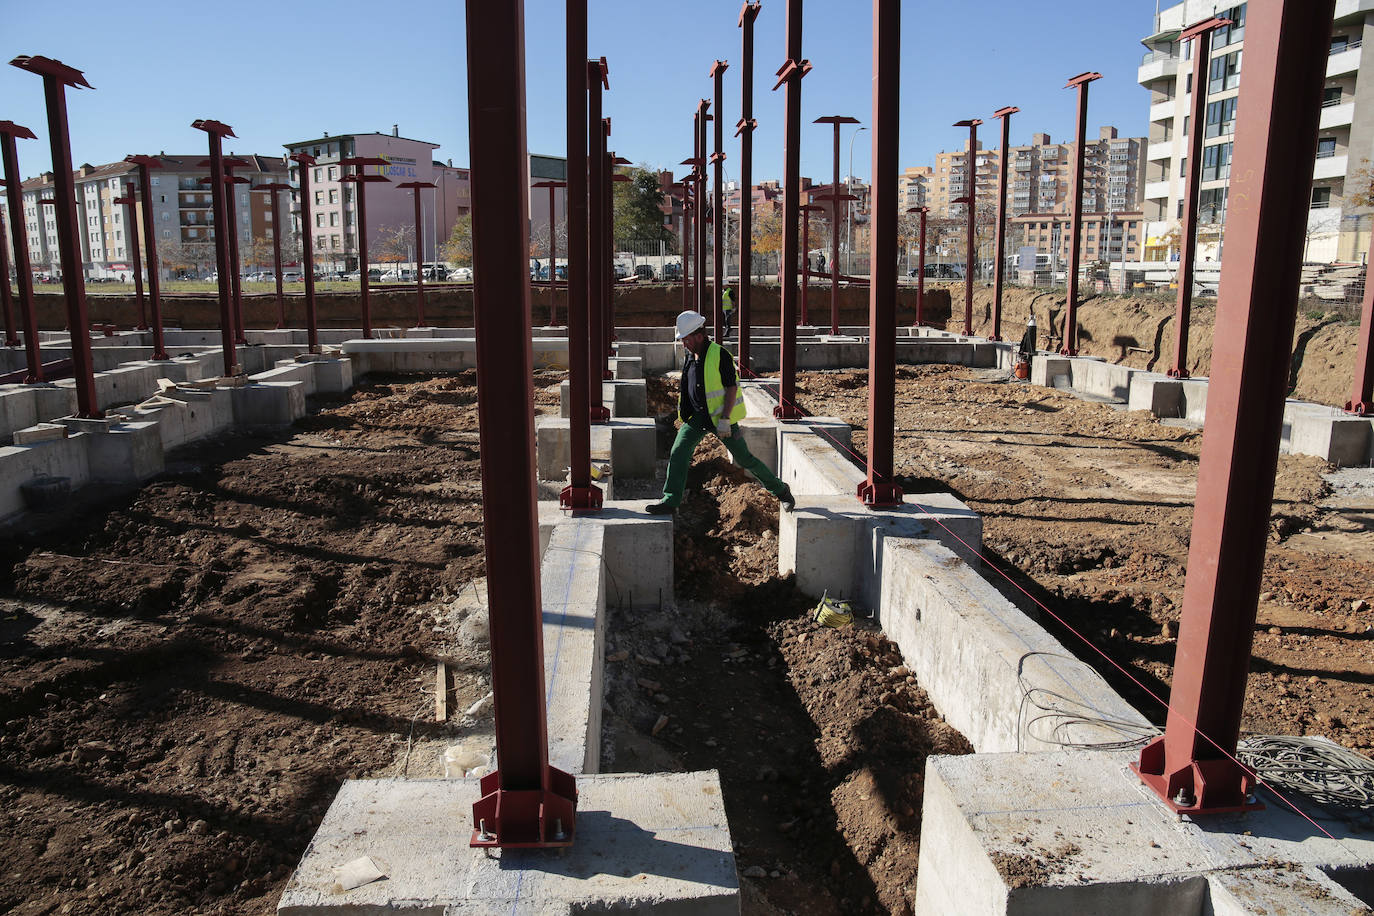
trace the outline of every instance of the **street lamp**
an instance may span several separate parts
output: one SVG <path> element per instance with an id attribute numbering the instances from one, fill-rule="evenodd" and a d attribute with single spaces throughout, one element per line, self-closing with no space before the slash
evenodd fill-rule
<path id="1" fill-rule="evenodd" d="M 847 206 L 848 242 L 848 248 L 846 256 L 846 274 L 852 275 L 853 226 L 854 212 L 853 201 L 850 201 Z M 846 192 L 852 195 L 852 183 L 853 173 L 852 162 L 854 141 L 859 133 L 869 128 L 860 126 L 852 136 L 849 151 L 849 167 L 846 179 Z"/>

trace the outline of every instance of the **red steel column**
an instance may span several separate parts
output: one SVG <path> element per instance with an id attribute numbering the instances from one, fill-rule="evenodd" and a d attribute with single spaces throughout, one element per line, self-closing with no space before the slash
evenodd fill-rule
<path id="1" fill-rule="evenodd" d="M 0 311 L 3 315 L 5 334 L 4 346 L 18 346 L 20 341 L 14 329 L 14 322 L 12 293 L 9 282 L 9 267 L 8 250 L 5 245 L 3 239 L 5 221 L 2 213 L 0 213 Z M 22 210 L 19 212 L 19 220 L 23 218 Z"/>
<path id="2" fill-rule="evenodd" d="M 144 241 L 154 348 L 153 360 L 166 360 L 170 358 L 165 349 L 160 294 L 160 266 L 157 252 L 156 227 L 153 217 L 152 196 L 148 170 L 163 167 L 157 156 L 131 155 L 124 160 L 137 166 L 142 205 Z"/>
<path id="3" fill-rule="evenodd" d="M 606 158 L 608 179 L 606 185 L 607 211 L 606 227 L 608 250 L 611 255 L 608 277 L 607 307 L 605 321 L 605 351 L 608 358 L 616 355 L 614 344 L 618 339 L 615 330 L 615 304 L 614 287 L 616 282 L 614 271 L 614 206 L 613 189 L 615 183 L 628 183 L 632 181 L 630 177 L 617 171 L 617 166 L 632 165 L 630 160 L 618 156 L 613 152 L 609 152 Z M 614 379 L 614 374 L 608 367 L 605 374 L 606 379 Z M 607 133 L 610 133 L 610 119 L 607 119 Z"/>
<path id="4" fill-rule="evenodd" d="M 923 206 L 907 209 L 908 213 L 919 213 L 920 222 L 919 235 L 918 272 L 916 315 L 913 327 L 920 327 L 923 323 L 923 317 L 926 246 L 927 222 L 929 207 Z"/>
<path id="5" fill-rule="evenodd" d="M 609 423 L 609 412 L 603 403 L 602 388 L 607 363 L 603 347 L 606 285 L 605 274 L 607 260 L 606 235 L 604 231 L 605 201 L 603 186 L 604 172 L 605 128 L 602 114 L 603 91 L 608 90 L 608 69 L 605 58 L 585 61 L 584 81 L 588 92 L 588 136 L 587 161 L 589 210 L 588 227 L 588 335 L 575 344 L 586 348 L 588 355 L 588 385 L 584 402 L 591 424 Z"/>
<path id="6" fill-rule="evenodd" d="M 136 293 L 140 314 L 140 321 L 136 330 L 147 330 L 146 311 L 143 292 L 142 261 L 138 240 L 137 209 L 138 199 L 135 195 L 135 185 L 125 180 L 123 184 L 124 192 L 123 196 L 113 200 L 113 204 L 125 206 L 128 219 L 125 227 L 128 238 L 134 276 Z M 8 312 L 6 318 L 8 323 Z"/>
<path id="7" fill-rule="evenodd" d="M 556 271 L 556 220 L 555 216 L 556 196 L 556 190 L 567 186 L 566 182 L 550 180 L 533 183 L 532 188 L 548 190 L 549 208 L 549 286 L 550 308 L 549 327 L 556 326 L 556 292 L 557 288 Z"/>
<path id="8" fill-rule="evenodd" d="M 251 190 L 267 192 L 272 209 L 272 222 L 274 263 L 276 282 L 276 296 L 279 315 L 277 329 L 286 328 L 286 320 L 281 252 L 281 244 L 280 199 L 277 192 L 290 190 L 290 184 L 276 182 L 253 186 Z"/>
<path id="9" fill-rule="evenodd" d="M 814 123 L 833 124 L 833 175 L 830 195 L 822 198 L 831 202 L 830 226 L 831 230 L 831 262 L 830 266 L 831 286 L 830 296 L 831 302 L 831 335 L 837 335 L 839 331 L 839 308 L 838 287 L 840 275 L 838 253 L 839 225 L 839 208 L 842 201 L 848 206 L 848 201 L 858 199 L 848 193 L 848 189 L 842 195 L 839 187 L 840 173 L 840 134 L 842 124 L 860 124 L 858 119 L 847 116 L 828 116 L 817 119 Z M 804 254 L 804 263 L 809 263 L 809 247 Z"/>
<path id="10" fill-rule="evenodd" d="M 309 353 L 320 353 L 314 283 L 312 233 L 311 229 L 309 167 L 314 166 L 316 159 L 305 152 L 290 155 L 290 159 L 298 163 L 301 209 L 300 221 L 303 277 L 305 288 L 306 316 Z"/>
<path id="11" fill-rule="evenodd" d="M 979 118 L 956 122 L 954 126 L 969 127 L 969 145 L 966 157 L 967 195 L 953 202 L 966 204 L 967 211 L 965 280 L 965 315 L 964 334 L 972 336 L 972 318 L 973 286 L 976 269 L 975 231 L 976 209 L 976 186 L 977 172 L 976 163 L 977 127 L 983 123 Z"/>
<path id="12" fill-rule="evenodd" d="M 415 245 L 417 268 L 416 284 L 417 306 L 417 328 L 425 326 L 423 279 L 423 250 L 422 205 L 421 191 L 425 188 L 438 188 L 434 182 L 415 181 L 397 184 L 398 188 L 412 190 L 414 197 L 415 219 Z"/>
<path id="13" fill-rule="evenodd" d="M 237 219 L 237 196 L 234 185 L 250 183 L 248 179 L 233 176 L 234 168 L 248 165 L 248 161 L 234 157 L 225 157 L 223 161 L 226 206 L 227 238 L 230 268 L 232 313 L 234 318 L 235 344 L 246 344 L 242 299 L 238 220 Z"/>
<path id="14" fill-rule="evenodd" d="M 93 375 L 93 370 L 71 160 L 69 127 L 65 97 L 65 86 L 92 88 L 79 71 L 53 59 L 40 56 L 20 56 L 11 61 L 12 65 L 41 76 L 44 84 L 54 184 L 53 194 L 70 333 L 70 339 L 79 418 L 98 418 L 104 415 L 97 405 Z"/>
<path id="15" fill-rule="evenodd" d="M 786 84 L 784 139 L 784 174 L 782 278 L 780 328 L 780 376 L 779 403 L 774 409 L 774 417 L 781 419 L 799 419 L 802 414 L 796 402 L 795 382 L 796 346 L 796 307 L 798 272 L 798 222 L 800 215 L 800 169 L 801 81 L 811 68 L 810 63 L 802 58 L 803 16 L 803 0 L 787 0 L 786 33 L 786 59 L 779 71 L 774 90 Z"/>
<path id="16" fill-rule="evenodd" d="M 227 245 L 227 234 L 224 228 L 224 195 L 226 191 L 222 161 L 222 136 L 236 136 L 228 125 L 213 120 L 204 119 L 193 122 L 192 127 L 207 132 L 209 145 L 210 181 L 214 222 L 218 296 L 220 308 L 222 345 L 225 377 L 238 374 L 229 277 L 230 267 Z"/>
<path id="17" fill-rule="evenodd" d="M 726 158 L 724 151 L 723 74 L 728 68 L 728 62 L 717 60 L 709 71 L 714 83 L 714 110 L 713 151 L 709 161 L 714 164 L 713 189 L 714 239 L 713 254 L 714 279 L 712 312 L 714 319 L 714 334 L 717 341 L 723 337 L 723 322 L 722 295 L 726 285 L 725 268 L 725 211 L 723 189 L 723 164 Z"/>
<path id="18" fill-rule="evenodd" d="M 486 847 L 547 847 L 573 844 L 577 795 L 573 776 L 549 766 L 542 639 L 542 612 L 534 447 L 529 267 L 528 192 L 524 73 L 523 4 L 467 0 L 469 113 L 471 171 L 480 178 L 472 183 L 474 290 L 480 427 L 485 434 L 482 455 L 485 547 L 498 770 L 481 779 L 482 798 L 473 805 L 474 828 L 470 845 Z"/>
<path id="19" fill-rule="evenodd" d="M 1309 195 L 1320 112 L 1318 100 L 1325 77 L 1334 0 L 1272 0 L 1251 5 L 1246 37 L 1246 74 L 1239 104 L 1246 116 L 1237 122 L 1228 221 L 1228 255 L 1223 264 L 1207 418 L 1202 447 L 1183 608 L 1165 735 L 1145 747 L 1137 767 L 1143 781 L 1179 813 L 1216 813 L 1253 807 L 1254 776 L 1234 760 L 1241 721 L 1268 530 L 1293 338 Z"/>
<path id="20" fill-rule="evenodd" d="M 1202 167 L 1203 142 L 1211 32 L 1215 29 L 1230 24 L 1229 20 L 1214 17 L 1190 27 L 1181 34 L 1178 40 L 1180 44 L 1195 38 L 1193 53 L 1193 88 L 1191 109 L 1188 163 L 1188 173 L 1186 177 L 1175 324 L 1174 360 L 1167 374 L 1175 378 L 1188 378 L 1187 360 L 1198 219 L 1198 204 Z"/>
<path id="21" fill-rule="evenodd" d="M 690 251 L 689 247 L 691 232 L 690 222 L 691 218 L 690 183 L 686 178 L 681 182 L 682 190 L 682 211 L 680 223 L 680 231 L 681 235 L 680 248 L 682 299 L 682 311 L 691 309 L 691 293 L 688 276 L 689 257 Z"/>
<path id="22" fill-rule="evenodd" d="M 858 486 L 857 497 L 871 509 L 902 504 L 902 490 L 894 476 L 895 375 L 898 220 L 898 164 L 901 24 L 901 0 L 873 0 L 872 259 L 870 273 L 869 412 L 866 480 Z"/>
<path id="23" fill-rule="evenodd" d="M 26 355 L 28 368 L 27 383 L 44 381 L 42 368 L 33 290 L 32 269 L 27 243 L 24 220 L 12 221 L 10 226 L 18 288 L 21 319 L 24 326 Z M 23 214 L 21 175 L 17 162 L 16 138 L 37 139 L 31 130 L 9 121 L 0 121 L 0 154 L 3 160 L 7 199 L 10 214 Z"/>
<path id="24" fill-rule="evenodd" d="M 603 122 L 600 163 L 602 178 L 602 227 L 603 248 L 601 338 L 594 342 L 594 353 L 599 352 L 603 380 L 613 379 L 608 360 L 612 352 L 611 339 L 613 335 L 612 300 L 616 281 L 614 267 L 613 216 L 613 155 L 609 150 L 609 138 L 611 131 L 611 121 L 606 117 Z"/>
<path id="25" fill-rule="evenodd" d="M 372 338 L 372 328 L 370 308 L 370 288 L 365 188 L 368 183 L 390 182 L 381 174 L 364 174 L 363 169 L 370 166 L 385 166 L 388 162 L 378 157 L 351 157 L 338 160 L 341 167 L 353 167 L 354 173 L 340 177 L 340 183 L 351 183 L 356 184 L 358 224 L 358 241 L 361 301 L 362 334 L 364 339 Z"/>
<path id="26" fill-rule="evenodd" d="M 1356 360 L 1350 398 L 1343 408 L 1348 412 L 1362 416 L 1374 413 L 1374 285 L 1367 266 L 1362 308 L 1362 314 Z M 1374 244 L 1372 244 L 1370 261 L 1374 261 Z"/>
<path id="27" fill-rule="evenodd" d="M 801 275 L 800 294 L 800 326 L 810 327 L 809 314 L 809 277 L 811 273 L 809 262 L 809 226 L 811 213 L 826 213 L 826 208 L 819 205 L 808 205 L 801 208 L 802 255 L 800 271 Z"/>
<path id="28" fill-rule="evenodd" d="M 698 104 L 694 125 L 696 130 L 694 164 L 696 213 L 695 227 L 695 310 L 704 316 L 709 316 L 706 277 L 707 216 L 706 211 L 707 196 L 706 177 L 707 122 L 710 118 L 708 111 L 711 102 L 703 98 Z"/>
<path id="29" fill-rule="evenodd" d="M 1009 140 L 1011 115 L 1020 111 L 1018 107 L 1010 106 L 1001 109 L 994 113 L 994 117 L 1001 119 L 1000 172 L 999 176 L 998 209 L 995 247 L 993 329 L 989 339 L 993 341 L 1002 341 L 1000 334 L 1003 298 L 1005 259 L 1004 255 L 1009 161 Z"/>
<path id="30" fill-rule="evenodd" d="M 602 491 L 590 482 L 590 419 L 583 406 L 589 403 L 589 347 L 588 168 L 588 128 L 587 0 L 566 0 L 566 87 L 568 266 L 567 332 L 569 361 L 569 386 L 570 472 L 569 485 L 560 492 L 560 506 L 565 509 L 596 510 L 603 505 Z M 595 384 L 599 393 L 601 386 L 599 377 Z"/>
<path id="31" fill-rule="evenodd" d="M 741 117 L 735 133 L 740 138 L 741 154 L 740 169 L 741 206 L 740 225 L 740 284 L 737 305 L 738 364 L 743 375 L 752 375 L 750 349 L 752 266 L 752 173 L 753 133 L 757 126 L 753 113 L 754 25 L 761 8 L 761 2 L 746 2 L 742 6 L 738 24 L 742 31 Z"/>
<path id="32" fill-rule="evenodd" d="M 1060 354 L 1068 356 L 1077 356 L 1077 297 L 1078 291 L 1082 221 L 1083 178 L 1086 139 L 1086 121 L 1089 83 L 1102 77 L 1100 73 L 1086 72 L 1070 79 L 1065 88 L 1078 88 L 1078 102 L 1072 195 L 1069 263 L 1067 281 L 1066 312 L 1064 334 Z"/>

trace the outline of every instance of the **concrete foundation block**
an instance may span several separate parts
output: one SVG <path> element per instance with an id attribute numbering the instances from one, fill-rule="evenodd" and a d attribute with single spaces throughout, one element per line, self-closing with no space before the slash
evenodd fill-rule
<path id="1" fill-rule="evenodd" d="M 738 423 L 739 432 L 743 437 L 750 452 L 767 466 L 774 474 L 778 474 L 778 422 L 770 417 L 754 416 L 747 416 Z"/>
<path id="2" fill-rule="evenodd" d="M 634 357 L 640 359 L 642 372 L 646 375 L 661 375 L 680 368 L 682 359 L 680 347 L 672 341 L 627 340 L 623 336 L 616 349 L 620 357 Z"/>
<path id="3" fill-rule="evenodd" d="M 1182 382 L 1162 374 L 1149 372 L 1137 372 L 1131 379 L 1127 401 L 1128 409 L 1132 411 L 1147 411 L 1159 418 L 1179 418 L 1182 414 Z"/>
<path id="4" fill-rule="evenodd" d="M 927 539 L 941 542 L 967 562 L 974 562 L 981 547 L 981 517 L 949 494 L 909 494 L 901 507 L 873 510 L 865 508 L 855 495 L 799 495 L 796 510 L 779 514 L 779 573 L 795 573 L 798 590 L 818 597 L 827 591 L 831 596 L 860 599 L 867 607 L 878 609 L 882 599 L 883 554 L 890 542 L 905 539 Z"/>
<path id="5" fill-rule="evenodd" d="M 605 425 L 594 425 L 591 429 L 592 452 L 603 452 L 610 462 L 613 475 L 629 479 L 654 477 L 656 472 L 655 461 L 656 432 L 653 420 L 648 418 L 634 419 L 616 419 Z M 560 480 L 565 477 L 571 462 L 571 439 L 568 419 L 539 416 L 536 420 L 536 455 L 539 478 L 545 480 Z"/>
<path id="6" fill-rule="evenodd" d="M 603 382 L 603 400 L 609 401 L 613 418 L 642 418 L 648 415 L 646 382 L 642 379 L 616 380 Z"/>
<path id="7" fill-rule="evenodd" d="M 51 440 L 67 438 L 69 432 L 68 428 L 62 424 L 46 423 L 40 423 L 14 432 L 13 439 L 15 445 L 28 445 Z"/>
<path id="8" fill-rule="evenodd" d="M 38 477 L 65 477 L 70 479 L 72 492 L 90 481 L 90 457 L 85 437 L 76 435 L 67 438 L 48 440 L 30 444 L 0 447 L 0 518 L 9 518 L 27 509 L 20 491 L 20 486 Z"/>
<path id="9" fill-rule="evenodd" d="M 352 916 L 383 913 L 456 914 L 538 913 L 559 916 L 592 912 L 720 916 L 739 913 L 739 884 L 717 773 L 710 771 L 684 774 L 582 776 L 577 782 L 579 797 L 575 845 L 562 851 L 508 849 L 492 855 L 467 847 L 472 831 L 472 805 L 481 797 L 477 780 L 349 780 L 343 784 L 278 904 L 278 916 Z M 373 857 L 387 877 L 345 892 L 333 893 L 337 866 L 362 856 Z"/>
<path id="10" fill-rule="evenodd" d="M 252 383 L 231 389 L 235 424 L 244 428 L 278 428 L 289 426 L 305 415 L 305 387 L 303 382 L 298 381 Z"/>
<path id="11" fill-rule="evenodd" d="M 614 376 L 618 380 L 642 379 L 644 375 L 643 370 L 643 362 L 642 357 L 618 356 L 610 359 L 610 362 Z"/>
<path id="12" fill-rule="evenodd" d="M 1322 458 L 1338 466 L 1365 465 L 1370 449 L 1371 424 L 1368 419 L 1347 414 L 1337 409 L 1318 405 L 1289 401 L 1285 409 L 1281 442 L 1282 451 L 1294 454 L 1310 455 Z"/>
<path id="13" fill-rule="evenodd" d="M 1071 387 L 1071 377 L 1070 362 L 1068 358 L 1049 355 L 1044 353 L 1037 353 L 1031 359 L 1031 380 L 1032 384 L 1048 387 L 1061 388 Z"/>
<path id="14" fill-rule="evenodd" d="M 1209 382 L 1208 378 L 1193 378 L 1181 381 L 1181 412 L 1184 419 L 1200 424 L 1205 422 Z"/>
<path id="15" fill-rule="evenodd" d="M 859 468 L 849 451 L 851 436 L 848 425 L 833 418 L 813 418 L 797 421 L 785 421 L 777 424 L 779 477 L 790 486 L 795 494 L 855 496 L 858 484 L 866 478 L 866 472 Z"/>
<path id="16" fill-rule="evenodd" d="M 161 473 L 164 468 L 164 452 L 157 424 L 149 421 L 120 422 L 112 418 L 95 420 L 66 417 L 56 421 L 72 431 L 86 434 L 81 439 L 86 448 L 91 480 L 115 483 L 138 483 Z"/>
<path id="17" fill-rule="evenodd" d="M 673 524 L 671 516 L 650 515 L 644 512 L 644 501 L 607 501 L 601 511 L 593 513 L 565 513 L 556 502 L 539 502 L 539 514 L 541 549 L 547 550 L 553 531 L 570 518 L 584 519 L 605 527 L 603 555 L 606 572 L 607 605 L 622 608 L 660 608 L 670 605 L 673 599 Z"/>
<path id="18" fill-rule="evenodd" d="M 1137 370 L 1107 362 L 1100 357 L 1075 357 L 1069 359 L 1071 386 L 1076 390 L 1086 394 L 1122 402 L 1126 402 L 1129 396 L 1131 379 Z"/>
<path id="19" fill-rule="evenodd" d="M 606 595 L 604 554 L 606 527 L 593 520 L 569 518 L 552 527 L 541 563 L 544 666 L 550 765 L 574 775 L 599 772 Z"/>
<path id="20" fill-rule="evenodd" d="M 923 835 L 940 837 L 940 842 L 921 844 L 915 913 L 925 916 L 956 912 L 973 916 L 1014 914 L 1109 913 L 1113 916 L 1312 913 L 1330 914 L 1362 911 L 1340 887 L 1328 887 L 1317 871 L 1374 868 L 1374 837 L 1309 806 L 1307 812 L 1333 840 L 1261 788 L 1265 811 L 1181 821 L 1127 769 L 1137 754 L 1076 751 L 1063 753 L 999 754 L 930 758 L 927 763 L 922 824 Z"/>
<path id="21" fill-rule="evenodd" d="M 9 439 L 19 431 L 51 417 L 39 416 L 38 403 L 33 387 L 20 384 L 0 386 L 0 438 Z"/>

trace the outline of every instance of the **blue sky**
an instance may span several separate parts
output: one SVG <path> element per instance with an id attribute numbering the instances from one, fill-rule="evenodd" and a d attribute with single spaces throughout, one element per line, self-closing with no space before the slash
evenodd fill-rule
<path id="1" fill-rule="evenodd" d="M 0 55 L 43 54 L 83 70 L 96 91 L 68 91 L 74 163 L 102 164 L 135 152 L 204 152 L 207 138 L 188 125 L 199 117 L 230 123 L 240 138 L 225 145 L 234 151 L 279 155 L 285 142 L 347 132 L 388 131 L 441 144 L 438 157 L 468 164 L 464 4 L 439 2 L 224 5 L 147 0 L 122 8 L 86 0 L 6 4 Z M 1134 79 L 1155 9 L 1150 0 L 975 0 L 954 4 L 906 1 L 903 12 L 901 165 L 931 164 L 937 150 L 958 148 L 966 134 L 952 122 L 979 116 L 986 145 L 996 144 L 994 110 L 1016 104 L 1012 142 L 1025 142 L 1037 130 L 1068 140 L 1073 130 L 1074 93 L 1062 88 L 1069 77 L 1090 69 L 1104 74 L 1090 91 L 1089 132 L 1112 122 L 1127 136 L 1145 132 L 1149 99 Z M 674 167 L 690 154 L 691 118 L 697 99 L 712 94 L 708 71 L 716 57 L 730 62 L 724 85 L 727 124 L 739 118 L 740 0 L 670 3 L 647 0 L 591 0 L 589 56 L 609 58 L 611 90 L 606 99 L 616 151 L 636 162 Z M 809 123 L 820 115 L 847 114 L 869 123 L 871 108 L 871 5 L 860 0 L 806 0 L 804 52 L 815 68 L 804 81 L 802 173 L 821 180 L 831 173 L 830 128 Z M 565 152 L 563 0 L 527 0 L 527 98 L 530 151 L 554 154 Z M 785 0 L 765 0 L 756 28 L 755 179 L 782 177 L 782 92 L 769 91 L 784 56 Z M 40 78 L 0 64 L 0 117 L 32 128 L 40 141 L 21 141 L 18 154 L 25 177 L 50 167 Z M 854 174 L 869 176 L 868 132 L 854 143 Z M 726 171 L 733 174 L 739 149 L 729 130 Z M 848 172 L 849 130 L 843 135 L 841 172 Z"/>

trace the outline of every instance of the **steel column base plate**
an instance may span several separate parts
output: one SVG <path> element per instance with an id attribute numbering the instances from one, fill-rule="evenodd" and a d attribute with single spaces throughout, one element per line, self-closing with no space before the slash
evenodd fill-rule
<path id="1" fill-rule="evenodd" d="M 1170 368 L 1167 373 L 1168 377 L 1178 379 L 1187 379 L 1192 377 L 1187 369 L 1177 368 Z"/>
<path id="2" fill-rule="evenodd" d="M 1367 416 L 1374 413 L 1374 403 L 1362 401 L 1356 402 L 1347 402 L 1343 408 L 1347 412 L 1359 416 Z"/>
<path id="3" fill-rule="evenodd" d="M 1130 766 L 1145 785 L 1156 793 L 1168 808 L 1178 814 L 1217 814 L 1262 810 L 1266 807 L 1255 798 L 1255 777 L 1236 761 L 1226 758 L 1195 760 L 1173 773 L 1165 773 L 1166 763 L 1165 739 L 1162 735 L 1142 749 L 1140 761 Z"/>
<path id="4" fill-rule="evenodd" d="M 893 507 L 903 505 L 903 491 L 899 484 L 893 483 L 876 483 L 868 481 L 858 484 L 857 496 L 867 508 L 874 509 Z"/>
<path id="5" fill-rule="evenodd" d="M 586 488 L 578 488 L 569 485 L 561 491 L 559 501 L 561 510 L 600 510 L 603 505 L 603 491 L 599 488 L 591 485 Z"/>
<path id="6" fill-rule="evenodd" d="M 603 405 L 589 408 L 589 418 L 591 423 L 597 425 L 603 425 L 609 423 L 611 418 L 609 409 Z"/>
<path id="7" fill-rule="evenodd" d="M 549 789 L 521 790 L 500 789 L 500 769 L 481 778 L 483 796 L 473 806 L 474 821 L 479 825 L 472 835 L 469 847 L 492 848 L 551 848 L 572 846 L 574 840 L 577 797 L 574 777 L 551 766 L 546 768 L 545 782 Z"/>
<path id="8" fill-rule="evenodd" d="M 1079 354 L 1076 349 L 1068 348 L 1063 348 L 1058 351 L 1060 356 L 1075 357 Z"/>
<path id="9" fill-rule="evenodd" d="M 804 415 L 799 408 L 793 405 L 785 405 L 781 404 L 773 407 L 773 415 L 775 419 L 786 420 L 795 420 L 802 419 Z"/>

